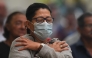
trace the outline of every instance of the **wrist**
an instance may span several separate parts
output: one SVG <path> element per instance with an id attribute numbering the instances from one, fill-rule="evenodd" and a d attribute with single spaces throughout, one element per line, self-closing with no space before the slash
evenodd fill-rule
<path id="1" fill-rule="evenodd" d="M 38 50 L 40 46 L 41 43 L 37 43 L 36 50 Z"/>
<path id="2" fill-rule="evenodd" d="M 40 45 L 37 50 L 38 53 L 45 44 L 44 43 L 40 43 Z"/>

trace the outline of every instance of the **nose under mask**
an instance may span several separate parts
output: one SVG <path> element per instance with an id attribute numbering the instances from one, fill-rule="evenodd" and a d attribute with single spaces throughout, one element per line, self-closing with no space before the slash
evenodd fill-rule
<path id="1" fill-rule="evenodd" d="M 39 39 L 43 41 L 47 38 L 52 34 L 52 28 L 53 24 L 51 23 L 44 22 L 42 23 L 35 23 L 34 26 L 34 33 Z"/>

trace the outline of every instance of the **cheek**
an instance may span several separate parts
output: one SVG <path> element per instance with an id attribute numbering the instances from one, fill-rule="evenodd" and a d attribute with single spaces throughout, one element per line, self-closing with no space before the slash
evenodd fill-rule
<path id="1" fill-rule="evenodd" d="M 91 31 L 91 29 L 84 29 L 83 31 L 82 29 L 82 34 L 86 35 L 90 35 Z"/>
<path id="2" fill-rule="evenodd" d="M 20 28 L 22 27 L 18 25 L 19 26 L 15 25 L 12 25 L 11 28 L 12 30 L 16 30 L 16 31 Z"/>
<path id="3" fill-rule="evenodd" d="M 11 33 L 18 33 L 18 31 L 20 28 L 20 26 L 16 26 L 15 25 L 11 26 L 11 30 L 10 28 Z"/>
<path id="4" fill-rule="evenodd" d="M 88 28 L 83 31 L 86 33 L 88 33 L 92 31 L 92 30 Z"/>

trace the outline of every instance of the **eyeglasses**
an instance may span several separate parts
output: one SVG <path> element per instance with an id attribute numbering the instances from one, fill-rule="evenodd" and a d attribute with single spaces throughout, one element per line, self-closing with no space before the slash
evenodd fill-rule
<path id="1" fill-rule="evenodd" d="M 44 18 L 42 17 L 38 17 L 36 18 L 32 18 L 35 19 L 37 23 L 43 23 L 44 21 L 45 19 L 47 23 L 52 23 L 53 22 L 53 18 L 52 17 L 48 17 Z"/>

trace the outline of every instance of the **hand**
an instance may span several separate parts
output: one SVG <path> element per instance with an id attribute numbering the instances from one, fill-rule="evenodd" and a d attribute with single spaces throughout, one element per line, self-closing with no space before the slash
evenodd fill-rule
<path id="1" fill-rule="evenodd" d="M 19 49 L 19 51 L 28 49 L 33 50 L 38 50 L 39 46 L 40 48 L 40 43 L 36 42 L 34 42 L 31 40 L 26 38 L 20 37 L 21 38 L 15 41 L 17 42 L 21 42 L 15 45 L 16 47 L 19 46 L 23 46 L 23 47 Z"/>
<path id="2" fill-rule="evenodd" d="M 70 49 L 68 48 L 68 44 L 64 41 L 56 41 L 58 42 L 54 42 L 53 44 L 47 44 L 56 51 L 59 52 Z"/>

